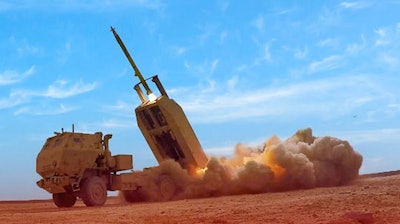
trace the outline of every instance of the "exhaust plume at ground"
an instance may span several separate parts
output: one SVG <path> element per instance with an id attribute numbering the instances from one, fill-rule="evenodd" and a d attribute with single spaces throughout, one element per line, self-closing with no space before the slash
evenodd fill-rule
<path id="1" fill-rule="evenodd" d="M 163 162 L 157 169 L 144 170 L 153 178 L 151 186 L 142 189 L 146 201 L 162 200 L 156 186 L 158 177 L 162 174 L 170 176 L 176 186 L 176 193 L 172 199 L 194 198 L 251 193 L 259 193 L 311 188 L 316 187 L 324 187 L 344 185 L 357 178 L 362 162 L 362 156 L 352 148 L 349 142 L 328 136 L 324 137 L 312 137 L 312 130 L 310 128 L 297 131 L 292 137 L 282 141 L 276 135 L 269 138 L 261 148 L 252 148 L 240 143 L 235 146 L 233 158 L 220 158 L 214 157 L 210 158 L 206 168 L 197 175 L 190 175 L 177 163 L 172 160 Z"/>

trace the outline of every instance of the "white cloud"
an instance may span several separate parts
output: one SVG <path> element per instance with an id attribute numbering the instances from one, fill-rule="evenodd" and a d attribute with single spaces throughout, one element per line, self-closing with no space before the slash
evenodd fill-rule
<path id="1" fill-rule="evenodd" d="M 191 73 L 198 76 L 207 77 L 211 76 L 215 71 L 217 68 L 219 61 L 219 59 L 215 59 L 211 61 L 205 61 L 199 64 L 191 64 L 186 60 L 184 61 L 184 65 L 187 70 Z"/>
<path id="2" fill-rule="evenodd" d="M 333 55 L 328 57 L 327 57 L 319 61 L 315 61 L 310 64 L 308 68 L 308 72 L 311 73 L 316 73 L 318 72 L 332 70 L 340 66 L 341 60 L 341 58 L 337 55 Z"/>
<path id="3" fill-rule="evenodd" d="M 200 93 L 204 94 L 205 93 L 211 93 L 215 91 L 216 89 L 217 84 L 215 80 L 210 79 L 206 79 L 208 80 L 205 80 L 205 84 L 201 85 L 201 88 Z"/>
<path id="4" fill-rule="evenodd" d="M 67 113 L 73 111 L 77 109 L 77 107 L 71 106 L 67 106 L 63 104 L 59 104 L 58 106 L 51 108 L 46 107 L 44 108 L 40 108 L 24 107 L 20 108 L 13 113 L 15 115 L 27 114 L 34 115 L 55 115 Z"/>
<path id="5" fill-rule="evenodd" d="M 332 47 L 334 48 L 338 46 L 339 44 L 337 39 L 333 38 L 327 38 L 322 40 L 317 43 L 317 46 L 324 47 Z"/>
<path id="6" fill-rule="evenodd" d="M 270 51 L 270 47 L 267 43 L 264 47 L 264 54 L 263 59 L 268 62 L 270 62 L 272 59 L 271 53 Z"/>
<path id="7" fill-rule="evenodd" d="M 53 98 L 65 98 L 81 94 L 87 92 L 89 92 L 97 88 L 98 84 L 96 82 L 90 83 L 84 83 L 81 81 L 75 83 L 71 85 L 68 85 L 68 82 L 64 80 L 60 80 L 55 83 L 49 86 L 48 87 L 46 91 L 42 92 L 34 93 L 34 95 L 36 95 Z"/>
<path id="8" fill-rule="evenodd" d="M 396 24 L 391 26 L 386 27 L 382 27 L 375 30 L 376 37 L 375 42 L 375 46 L 382 47 L 386 47 L 393 48 L 397 49 L 400 46 L 398 40 L 400 37 L 400 22 Z"/>
<path id="9" fill-rule="evenodd" d="M 264 28 L 265 26 L 264 21 L 264 17 L 262 15 L 258 15 L 258 17 L 251 22 L 251 25 L 255 27 L 259 32 L 264 32 Z"/>
<path id="10" fill-rule="evenodd" d="M 400 58 L 394 56 L 387 53 L 382 53 L 379 57 L 378 59 L 386 65 L 391 69 L 395 69 L 400 67 Z"/>
<path id="11" fill-rule="evenodd" d="M 74 0 L 64 0 L 56 1 L 46 0 L 38 1 L 25 1 L 21 2 L 19 1 L 11 3 L 10 2 L 6 3 L 0 2 L 0 10 L 6 11 L 7 10 L 17 10 L 21 9 L 38 10 L 47 10 L 52 11 L 56 10 L 67 11 L 100 11 L 131 8 L 143 8 L 155 10 L 162 10 L 165 6 L 163 2 L 158 0 L 139 0 L 135 1 L 125 0 L 116 1 L 102 0 L 88 0 L 84 1 Z"/>
<path id="12" fill-rule="evenodd" d="M 29 113 L 30 112 L 30 108 L 28 107 L 24 107 L 20 108 L 13 113 L 14 115 L 18 115 L 26 113 Z"/>
<path id="13" fill-rule="evenodd" d="M 218 30 L 216 25 L 207 24 L 200 28 L 201 30 L 200 34 L 198 34 L 197 39 L 199 44 L 203 44 L 207 42 L 210 38 L 214 36 Z"/>
<path id="14" fill-rule="evenodd" d="M 373 49 L 375 54 L 374 61 L 376 61 L 379 67 L 383 68 L 389 72 L 396 72 L 400 67 L 400 57 L 398 53 L 400 49 L 399 39 L 400 37 L 400 23 L 386 27 L 382 27 L 375 30 L 376 37 L 374 41 L 375 46 Z"/>
<path id="15" fill-rule="evenodd" d="M 192 92 L 201 93 L 196 95 L 190 94 L 179 94 L 178 101 L 187 113 L 191 115 L 194 122 L 206 123 L 213 122 L 222 122 L 240 119 L 249 119 L 268 116 L 273 117 L 293 117 L 306 115 L 309 116 L 320 116 L 328 119 L 331 116 L 340 116 L 346 114 L 352 115 L 353 110 L 367 104 L 381 100 L 385 98 L 384 94 L 370 87 L 375 84 L 367 78 L 359 76 L 350 76 L 348 77 L 336 77 L 288 85 L 277 88 L 262 88 L 255 90 L 245 90 L 238 87 L 235 90 L 223 93 L 218 92 L 218 89 L 226 89 L 223 85 L 211 92 L 203 92 L 192 89 Z M 342 93 L 352 90 L 352 94 L 351 102 L 348 101 L 348 95 Z"/>
<path id="16" fill-rule="evenodd" d="M 0 86 L 3 85 L 8 85 L 17 83 L 22 81 L 33 74 L 34 74 L 35 70 L 35 66 L 31 66 L 29 69 L 22 73 L 18 73 L 17 71 L 11 70 L 7 70 L 0 73 Z"/>
<path id="17" fill-rule="evenodd" d="M 28 43 L 29 42 L 25 39 L 20 43 L 18 43 L 17 51 L 20 56 L 31 55 L 35 55 L 41 52 L 41 49 L 38 47 Z"/>
<path id="18" fill-rule="evenodd" d="M 237 65 L 233 70 L 237 73 L 239 73 L 247 70 L 249 67 L 247 64 L 239 64 L 241 65 Z"/>
<path id="19" fill-rule="evenodd" d="M 175 49 L 175 51 L 177 55 L 181 55 L 185 53 L 185 51 L 186 53 L 188 49 L 184 47 L 179 47 Z"/>
<path id="20" fill-rule="evenodd" d="M 234 146 L 233 144 L 231 145 L 224 146 L 212 147 L 206 148 L 204 149 L 205 153 L 209 156 L 231 156 L 234 152 Z"/>
<path id="21" fill-rule="evenodd" d="M 314 21 L 316 22 L 310 26 L 316 31 L 320 30 L 322 26 L 323 27 L 328 27 L 342 25 L 341 22 L 341 16 L 338 10 L 334 10 L 327 8 L 323 8 L 319 14 L 318 19 Z"/>
<path id="22" fill-rule="evenodd" d="M 132 128 L 136 126 L 137 126 L 133 120 L 135 119 L 124 120 L 110 119 L 109 120 L 105 120 L 100 123 L 100 127 L 109 128 Z"/>
<path id="23" fill-rule="evenodd" d="M 46 90 L 36 90 L 22 89 L 12 90 L 7 98 L 0 98 L 0 109 L 11 108 L 29 102 L 32 98 L 37 97 L 46 97 L 59 99 L 63 98 L 67 98 L 94 90 L 99 85 L 95 82 L 86 84 L 81 81 L 69 85 L 69 82 L 60 80 L 53 84 L 49 85 Z M 69 108 L 64 107 L 60 107 L 59 113 Z M 16 113 L 25 112 L 22 110 Z"/>
<path id="24" fill-rule="evenodd" d="M 227 81 L 227 86 L 229 90 L 234 89 L 238 83 L 239 79 L 237 75 L 234 76 L 230 79 Z"/>
<path id="25" fill-rule="evenodd" d="M 68 86 L 69 82 L 64 80 L 59 80 L 54 83 L 48 86 L 46 90 L 13 90 L 10 95 L 12 97 L 24 98 L 39 97 L 62 98 L 66 98 L 81 94 L 87 92 L 94 90 L 98 85 L 96 82 L 91 83 L 87 84 L 80 81 Z"/>
<path id="26" fill-rule="evenodd" d="M 399 114 L 400 114 L 400 104 L 393 103 L 389 103 L 385 109 L 387 109 L 384 111 L 388 116 L 395 117 Z"/>
<path id="27" fill-rule="evenodd" d="M 342 2 L 341 1 L 340 6 L 347 9 L 362 9 L 368 7 L 369 5 L 368 3 L 361 1 L 355 1 L 351 2 Z"/>
<path id="28" fill-rule="evenodd" d="M 259 54 L 250 64 L 246 65 L 241 65 L 238 69 L 247 69 L 257 66 L 261 65 L 262 64 L 269 63 L 273 61 L 273 56 L 270 49 L 272 44 L 275 40 L 276 39 L 272 39 L 263 43 L 259 43 L 258 41 L 255 41 L 259 49 Z"/>
<path id="29" fill-rule="evenodd" d="M 12 93 L 11 93 L 8 98 L 0 98 L 0 109 L 2 109 L 11 108 L 21 104 L 25 102 L 26 102 L 26 98 L 24 96 L 20 97 Z"/>
<path id="30" fill-rule="evenodd" d="M 292 8 L 288 9 L 283 9 L 276 11 L 275 15 L 287 15 L 297 10 L 295 9 L 297 8 Z"/>
<path id="31" fill-rule="evenodd" d="M 295 49 L 294 53 L 294 57 L 297 59 L 305 59 L 308 55 L 308 49 L 309 48 L 305 47 L 302 49 Z"/>
<path id="32" fill-rule="evenodd" d="M 67 40 L 61 48 L 57 50 L 57 59 L 61 64 L 65 64 L 68 60 L 71 54 L 72 50 L 72 44 L 70 40 Z"/>
<path id="33" fill-rule="evenodd" d="M 59 104 L 58 107 L 55 108 L 51 110 L 38 112 L 35 114 L 40 115 L 51 115 L 62 114 L 67 113 L 73 111 L 77 109 L 77 107 L 73 106 L 68 106 L 63 104 Z"/>
<path id="34" fill-rule="evenodd" d="M 347 139 L 355 145 L 365 144 L 367 143 L 388 142 L 398 142 L 398 136 L 400 136 L 400 129 L 398 128 L 384 128 L 380 129 L 363 130 L 353 131 L 346 131 L 334 133 L 339 137 L 344 137 L 342 138 Z"/>
<path id="35" fill-rule="evenodd" d="M 378 36 L 378 37 L 375 42 L 375 45 L 379 46 L 386 45 L 390 44 L 390 41 L 387 36 L 387 30 L 382 28 L 375 30 L 375 32 Z"/>
<path id="36" fill-rule="evenodd" d="M 129 103 L 119 100 L 118 99 L 115 105 L 109 105 L 104 107 L 107 109 L 113 111 L 131 111 L 133 106 L 131 105 L 133 104 Z"/>
<path id="37" fill-rule="evenodd" d="M 121 100 L 117 100 L 117 102 L 113 105 L 102 105 L 102 109 L 107 112 L 110 112 L 110 114 L 115 115 L 126 117 L 131 117 L 134 110 L 135 105 L 131 102 L 132 103 L 128 103 L 126 102 Z"/>
<path id="38" fill-rule="evenodd" d="M 211 73 L 212 75 L 215 71 L 219 62 L 219 60 L 218 59 L 214 59 L 211 64 L 210 74 Z"/>
<path id="39" fill-rule="evenodd" d="M 347 45 L 346 50 L 347 53 L 352 54 L 356 54 L 363 50 L 366 46 L 366 42 L 364 37 L 362 35 L 362 41 L 363 39 L 362 43 L 354 43 Z"/>

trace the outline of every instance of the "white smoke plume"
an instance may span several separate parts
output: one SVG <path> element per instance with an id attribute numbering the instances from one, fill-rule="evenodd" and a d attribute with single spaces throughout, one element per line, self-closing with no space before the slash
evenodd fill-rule
<path id="1" fill-rule="evenodd" d="M 168 175 L 175 185 L 173 199 L 196 198 L 238 194 L 271 192 L 321 187 L 337 186 L 347 184 L 356 178 L 362 163 L 362 156 L 352 148 L 349 142 L 328 136 L 324 137 L 313 137 L 311 128 L 307 128 L 296 132 L 293 136 L 283 141 L 274 135 L 266 141 L 262 148 L 252 148 L 242 144 L 236 145 L 233 158 L 210 158 L 206 168 L 197 175 L 190 175 L 173 160 L 165 161 L 157 168 L 144 171 L 150 178 L 146 187 L 141 188 L 141 196 L 143 200 L 150 201 L 162 200 L 157 183 L 160 175 Z"/>

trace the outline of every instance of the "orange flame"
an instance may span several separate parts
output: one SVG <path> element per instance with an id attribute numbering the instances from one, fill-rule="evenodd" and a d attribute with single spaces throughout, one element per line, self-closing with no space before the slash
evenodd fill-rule
<path id="1" fill-rule="evenodd" d="M 204 168 L 198 168 L 195 170 L 195 174 L 199 176 L 204 176 L 204 175 L 208 168 L 206 167 Z"/>
<path id="2" fill-rule="evenodd" d="M 272 152 L 268 150 L 266 150 L 263 154 L 265 155 L 265 159 L 266 165 L 268 165 L 274 174 L 276 178 L 280 178 L 285 174 L 286 170 L 285 168 L 279 165 L 278 165 Z"/>

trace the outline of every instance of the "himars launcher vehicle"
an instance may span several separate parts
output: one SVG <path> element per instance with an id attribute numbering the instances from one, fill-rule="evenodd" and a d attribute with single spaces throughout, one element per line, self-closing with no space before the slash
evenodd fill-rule
<path id="1" fill-rule="evenodd" d="M 112 136 L 111 134 L 103 135 L 100 131 L 93 134 L 77 133 L 72 127 L 72 132 L 55 132 L 55 136 L 48 138 L 37 157 L 36 171 L 43 178 L 38 181 L 37 185 L 52 194 L 54 203 L 59 207 L 72 207 L 79 196 L 87 206 L 100 206 L 104 204 L 107 198 L 107 191 L 119 190 L 128 202 L 141 201 L 139 191 L 147 186 L 150 180 L 157 186 L 162 200 L 169 200 L 176 192 L 176 184 L 172 178 L 161 172 L 155 180 L 150 178 L 144 171 L 133 171 L 132 155 L 112 155 L 109 146 L 109 140 Z M 134 88 L 139 96 L 141 103 L 135 110 L 137 122 L 140 129 L 158 162 L 172 159 L 176 161 L 190 173 L 194 173 L 196 169 L 201 169 L 205 167 L 208 160 L 193 130 L 182 109 L 174 100 L 169 98 L 157 76 L 150 77 L 159 90 L 160 96 L 156 97 L 147 84 L 116 31 L 111 27 L 112 32 L 134 70 L 135 74 L 140 81 Z M 146 91 L 147 99 L 140 86 L 143 86 Z M 147 169 L 158 169 L 156 167 Z"/>

